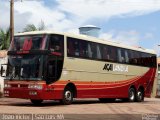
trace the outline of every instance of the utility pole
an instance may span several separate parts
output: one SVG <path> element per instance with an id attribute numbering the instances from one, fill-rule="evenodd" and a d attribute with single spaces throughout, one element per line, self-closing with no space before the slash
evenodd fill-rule
<path id="1" fill-rule="evenodd" d="M 10 42 L 11 42 L 14 36 L 14 0 L 10 0 Z"/>

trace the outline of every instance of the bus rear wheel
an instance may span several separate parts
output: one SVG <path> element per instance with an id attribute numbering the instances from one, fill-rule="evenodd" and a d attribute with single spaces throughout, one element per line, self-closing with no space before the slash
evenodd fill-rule
<path id="1" fill-rule="evenodd" d="M 40 105 L 43 101 L 44 100 L 37 100 L 31 99 L 32 104 L 36 105 Z"/>
<path id="2" fill-rule="evenodd" d="M 64 105 L 68 105 L 72 103 L 73 101 L 73 91 L 70 87 L 66 87 L 64 90 L 63 96 L 62 100 L 59 101 Z"/>
<path id="3" fill-rule="evenodd" d="M 136 101 L 139 102 L 143 102 L 144 100 L 144 93 L 142 89 L 141 89 L 137 91 L 136 97 Z"/>
<path id="4" fill-rule="evenodd" d="M 130 88 L 128 94 L 128 101 L 130 102 L 134 102 L 136 98 L 136 92 L 134 88 Z"/>

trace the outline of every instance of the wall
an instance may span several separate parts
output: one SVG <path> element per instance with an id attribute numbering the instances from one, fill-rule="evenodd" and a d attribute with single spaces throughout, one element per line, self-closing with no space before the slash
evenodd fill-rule
<path id="1" fill-rule="evenodd" d="M 1 65 L 1 64 L 5 64 L 7 61 L 7 51 L 1 50 L 0 51 L 0 67 Z M 4 85 L 4 81 L 3 77 L 0 76 L 0 98 L 3 92 Z"/>

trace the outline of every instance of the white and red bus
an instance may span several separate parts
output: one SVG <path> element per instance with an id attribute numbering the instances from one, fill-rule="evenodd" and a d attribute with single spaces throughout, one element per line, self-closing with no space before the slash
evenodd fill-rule
<path id="1" fill-rule="evenodd" d="M 117 98 L 121 99 L 125 99 L 131 102 L 137 101 L 139 102 L 143 101 L 145 96 L 150 97 L 152 92 L 153 84 L 155 79 L 157 66 L 156 61 L 156 55 L 153 51 L 147 50 L 140 48 L 136 48 L 127 46 L 96 38 L 83 35 L 76 35 L 65 33 L 61 33 L 46 31 L 39 32 L 35 32 L 21 33 L 15 35 L 8 52 L 8 59 L 7 68 L 4 87 L 4 97 L 17 98 L 30 99 L 32 103 L 37 104 L 41 103 L 44 100 L 58 100 L 65 104 L 71 104 L 74 98 L 99 98 L 99 100 L 103 102 Z M 2 65 L 1 71 L 4 71 L 3 68 L 6 65 Z"/>

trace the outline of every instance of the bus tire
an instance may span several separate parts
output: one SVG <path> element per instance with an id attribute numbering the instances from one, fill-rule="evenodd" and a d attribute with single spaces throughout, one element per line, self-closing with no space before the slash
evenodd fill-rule
<path id="1" fill-rule="evenodd" d="M 139 89 L 136 94 L 136 101 L 139 102 L 143 102 L 144 100 L 144 93 L 142 89 Z"/>
<path id="2" fill-rule="evenodd" d="M 66 87 L 64 90 L 62 101 L 61 99 L 60 102 L 64 105 L 70 105 L 73 101 L 73 91 L 70 87 Z"/>
<path id="3" fill-rule="evenodd" d="M 31 99 L 32 104 L 36 105 L 40 105 L 43 101 L 44 100 L 37 100 Z"/>
<path id="4" fill-rule="evenodd" d="M 132 87 L 131 87 L 128 92 L 128 101 L 130 102 L 134 102 L 136 99 L 136 92 L 134 88 Z"/>

